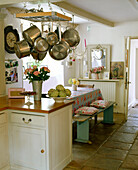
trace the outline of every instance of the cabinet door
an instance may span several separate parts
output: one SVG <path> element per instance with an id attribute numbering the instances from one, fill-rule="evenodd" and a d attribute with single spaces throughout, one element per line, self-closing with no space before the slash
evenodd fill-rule
<path id="1" fill-rule="evenodd" d="M 46 162 L 45 143 L 45 130 L 41 130 L 30 128 L 16 126 L 12 126 L 12 146 L 13 162 L 13 166 L 19 166 L 37 170 L 46 170 Z"/>
<path id="2" fill-rule="evenodd" d="M 6 123 L 7 119 L 5 118 L 7 118 L 5 113 L 0 113 L 0 169 L 8 164 L 9 160 L 9 156 L 8 145 L 8 132 L 7 121 Z"/>

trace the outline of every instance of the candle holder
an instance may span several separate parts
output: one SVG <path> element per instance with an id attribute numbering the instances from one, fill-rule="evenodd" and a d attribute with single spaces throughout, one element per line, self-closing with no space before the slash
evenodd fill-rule
<path id="1" fill-rule="evenodd" d="M 22 95 L 27 96 L 27 103 L 26 101 L 25 105 L 29 106 L 33 104 L 34 103 L 30 102 L 30 96 L 35 95 L 36 95 L 36 92 L 27 91 L 25 92 L 19 93 Z"/>

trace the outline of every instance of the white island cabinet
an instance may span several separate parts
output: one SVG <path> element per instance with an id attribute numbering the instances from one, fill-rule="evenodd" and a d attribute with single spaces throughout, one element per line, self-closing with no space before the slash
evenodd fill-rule
<path id="1" fill-rule="evenodd" d="M 5 111 L 1 111 L 0 114 L 0 169 L 2 169 L 7 166 L 8 166 L 9 162 L 9 157 L 8 142 L 8 128 L 7 115 Z"/>
<path id="2" fill-rule="evenodd" d="M 30 112 L 26 111 L 10 110 L 7 111 L 9 116 L 9 137 L 10 159 L 11 169 L 18 170 L 61 170 L 71 161 L 72 157 L 72 105 L 70 105 L 57 110 L 52 112 L 48 114 L 44 113 Z"/>
<path id="3" fill-rule="evenodd" d="M 37 169 L 46 170 L 46 159 L 47 159 L 45 143 L 46 133 L 45 126 L 44 121 L 45 123 L 45 117 L 43 116 L 31 115 L 27 115 L 21 112 L 22 113 L 15 111 L 11 111 L 10 116 L 10 142 L 11 148 L 10 146 L 11 156 L 11 163 L 12 167 L 19 169 L 25 168 L 32 169 Z"/>

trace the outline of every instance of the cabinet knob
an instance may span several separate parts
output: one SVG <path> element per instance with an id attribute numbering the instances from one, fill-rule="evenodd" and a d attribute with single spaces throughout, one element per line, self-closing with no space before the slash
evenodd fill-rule
<path id="1" fill-rule="evenodd" d="M 42 153 L 46 152 L 42 149 L 41 152 Z"/>

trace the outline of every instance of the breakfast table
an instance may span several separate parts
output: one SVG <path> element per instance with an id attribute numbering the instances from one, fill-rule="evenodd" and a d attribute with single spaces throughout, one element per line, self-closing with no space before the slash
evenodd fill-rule
<path id="1" fill-rule="evenodd" d="M 102 94 L 100 90 L 101 89 L 88 88 L 84 87 L 86 88 L 82 87 L 77 87 L 77 91 L 73 91 L 71 87 L 65 87 L 71 90 L 71 95 L 68 99 L 67 97 L 67 100 L 74 100 L 74 102 L 72 106 L 72 112 L 74 116 L 75 111 L 79 108 L 85 106 L 90 106 L 91 103 L 96 100 L 102 100 L 103 98 Z"/>

